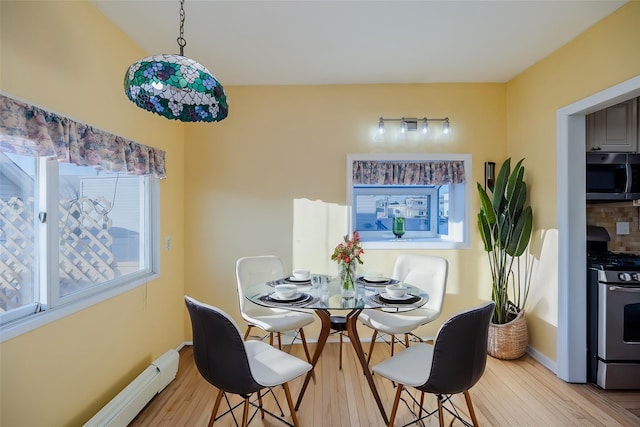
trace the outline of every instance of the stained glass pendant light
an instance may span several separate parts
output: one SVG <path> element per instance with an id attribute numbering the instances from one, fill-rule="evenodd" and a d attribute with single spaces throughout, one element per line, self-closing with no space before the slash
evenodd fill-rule
<path id="1" fill-rule="evenodd" d="M 205 122 L 220 121 L 227 117 L 228 111 L 227 97 L 223 87 L 206 67 L 195 61 L 182 55 L 186 42 L 183 37 L 185 16 L 184 7 L 184 0 L 180 0 L 180 22 L 179 35 L 177 42 L 180 48 L 180 55 L 170 54 L 160 54 L 142 58 L 131 65 L 125 74 L 124 85 L 126 96 L 139 107 L 170 119 L 179 120 L 185 122 Z"/>

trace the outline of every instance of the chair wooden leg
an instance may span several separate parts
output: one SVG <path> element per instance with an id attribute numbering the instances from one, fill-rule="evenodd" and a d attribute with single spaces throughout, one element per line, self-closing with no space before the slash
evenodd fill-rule
<path id="1" fill-rule="evenodd" d="M 246 341 L 250 333 L 251 328 L 252 330 L 253 325 L 248 325 L 243 339 L 244 340 Z"/>
<path id="2" fill-rule="evenodd" d="M 282 350 L 282 345 L 281 332 L 279 332 L 277 333 L 278 343 L 278 349 L 281 350 Z"/>
<path id="3" fill-rule="evenodd" d="M 398 383 L 397 388 L 396 395 L 394 401 L 391 414 L 389 419 L 389 423 L 388 426 L 391 427 L 393 426 L 398 407 L 401 395 L 403 389 L 403 385 Z"/>
<path id="4" fill-rule="evenodd" d="M 476 416 L 474 411 L 473 406 L 470 395 L 468 390 L 467 389 L 464 393 L 465 398 L 467 406 L 469 410 L 470 416 L 472 420 L 474 427 L 478 427 L 478 424 Z"/>
<path id="5" fill-rule="evenodd" d="M 208 426 L 209 427 L 213 426 L 221 401 L 222 398 L 224 393 L 222 390 L 219 390 L 217 395 L 211 415 Z"/>
<path id="6" fill-rule="evenodd" d="M 247 427 L 248 423 L 249 405 L 250 407 L 249 396 L 244 399 L 243 411 L 243 415 L 241 425 L 241 427 Z"/>
<path id="7" fill-rule="evenodd" d="M 262 396 L 260 390 L 258 390 L 257 393 L 259 405 L 261 413 L 261 417 L 263 420 L 265 416 L 265 412 L 263 407 L 263 403 Z"/>
<path id="8" fill-rule="evenodd" d="M 303 328 L 300 328 L 299 331 L 303 346 L 306 356 L 308 362 L 311 363 L 311 359 L 310 352 L 309 352 L 307 344 L 306 339 Z"/>
<path id="9" fill-rule="evenodd" d="M 405 341 L 405 347 L 408 348 L 409 346 L 409 335 L 405 333 L 404 335 Z"/>
<path id="10" fill-rule="evenodd" d="M 442 402 L 441 397 L 443 396 L 438 395 L 437 398 L 438 409 L 439 425 L 440 427 L 444 427 L 444 418 Z"/>
<path id="11" fill-rule="evenodd" d="M 339 333 L 340 346 L 339 349 L 339 368 L 341 371 L 342 367 L 342 356 L 343 338 L 343 334 L 341 333 Z"/>
<path id="12" fill-rule="evenodd" d="M 419 406 L 420 406 L 418 415 L 418 419 L 419 419 L 423 416 L 421 415 L 424 407 L 424 397 L 425 393 L 423 390 L 421 393 L 420 402 Z"/>
<path id="13" fill-rule="evenodd" d="M 374 346 L 378 331 L 374 329 L 369 349 L 369 353 L 367 359 L 367 366 L 368 364 L 369 366 L 372 355 Z"/>
<path id="14" fill-rule="evenodd" d="M 395 335 L 392 334 L 391 337 L 391 356 L 395 355 L 394 354 L 394 347 L 395 339 Z"/>
<path id="15" fill-rule="evenodd" d="M 269 337 L 269 343 L 272 347 L 273 345 L 273 332 L 270 332 Z"/>
<path id="16" fill-rule="evenodd" d="M 295 410 L 291 396 L 289 388 L 287 383 L 286 383 L 282 385 L 282 386 L 285 392 L 285 394 L 288 405 L 290 411 L 293 424 L 296 427 L 298 426 L 298 423 Z"/>

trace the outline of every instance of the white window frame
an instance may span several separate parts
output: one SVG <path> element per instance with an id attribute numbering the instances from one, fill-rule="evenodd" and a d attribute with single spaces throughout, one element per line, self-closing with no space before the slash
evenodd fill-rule
<path id="1" fill-rule="evenodd" d="M 449 198 L 450 212 L 454 212 L 456 216 L 449 220 L 449 235 L 440 235 L 436 237 L 403 241 L 402 239 L 370 241 L 363 242 L 363 249 L 467 249 L 471 247 L 470 237 L 471 223 L 472 187 L 476 188 L 469 180 L 473 175 L 471 154 L 441 154 L 419 153 L 352 153 L 347 155 L 346 173 L 347 177 L 347 204 L 352 210 L 353 206 L 353 161 L 410 161 L 414 162 L 425 161 L 464 161 L 466 184 L 453 184 L 457 186 L 464 185 L 464 191 L 456 191 L 452 187 Z M 353 212 L 349 214 L 349 229 L 352 233 L 354 229 L 353 218 Z M 455 209 L 460 203 L 464 203 L 464 209 Z"/>
<path id="2" fill-rule="evenodd" d="M 49 268 L 40 268 L 36 266 L 36 274 L 40 281 L 40 301 L 48 301 L 45 307 L 37 303 L 3 313 L 4 324 L 0 325 L 0 343 L 53 322 L 96 304 L 136 288 L 158 278 L 160 274 L 159 226 L 160 192 L 159 178 L 146 177 L 148 187 L 149 209 L 143 213 L 147 218 L 147 239 L 148 257 L 140 260 L 147 265 L 147 269 L 118 278 L 70 295 L 60 297 L 58 274 L 59 269 L 58 254 L 59 250 L 56 244 L 51 243 L 49 247 L 36 241 L 36 250 Z M 57 242 L 58 224 L 58 169 L 56 159 L 40 158 L 38 162 L 38 183 L 35 190 L 36 212 L 48 212 L 46 221 L 40 221 L 36 213 L 37 236 L 47 236 L 49 242 Z"/>

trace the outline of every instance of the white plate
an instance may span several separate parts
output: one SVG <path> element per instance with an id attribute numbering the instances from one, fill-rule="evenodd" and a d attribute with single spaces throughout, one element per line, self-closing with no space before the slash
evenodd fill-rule
<path id="1" fill-rule="evenodd" d="M 278 296 L 275 292 L 272 293 L 268 296 L 274 300 L 286 302 L 295 300 L 301 297 L 301 294 L 297 292 L 293 296 L 286 298 L 282 298 Z"/>
<path id="2" fill-rule="evenodd" d="M 409 299 L 414 297 L 415 296 L 408 293 L 406 293 L 401 297 L 394 297 L 390 295 L 385 292 L 380 293 L 381 298 L 382 297 L 389 300 L 400 300 L 400 301 Z"/>
<path id="3" fill-rule="evenodd" d="M 293 276 L 290 277 L 285 280 L 292 282 L 296 282 L 301 283 L 310 282 L 311 278 L 301 279 L 296 278 Z"/>

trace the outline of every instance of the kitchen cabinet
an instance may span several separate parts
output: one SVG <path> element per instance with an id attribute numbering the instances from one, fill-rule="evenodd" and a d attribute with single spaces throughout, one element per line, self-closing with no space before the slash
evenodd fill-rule
<path id="1" fill-rule="evenodd" d="M 629 100 L 591 114 L 586 116 L 586 130 L 587 142 L 586 147 L 587 151 L 638 152 L 638 124 L 639 120 L 638 115 L 638 98 L 634 98 Z"/>

